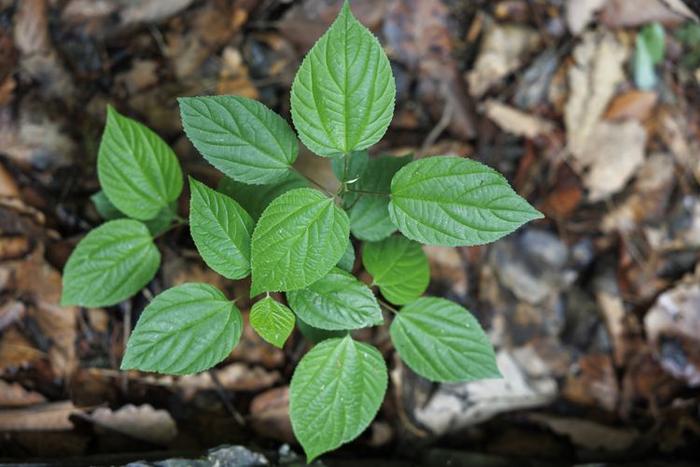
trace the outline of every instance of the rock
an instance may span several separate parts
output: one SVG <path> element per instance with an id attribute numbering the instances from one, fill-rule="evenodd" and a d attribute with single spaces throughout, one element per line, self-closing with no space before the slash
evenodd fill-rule
<path id="1" fill-rule="evenodd" d="M 644 326 L 648 340 L 663 368 L 669 373 L 675 377 L 686 381 L 689 386 L 696 387 L 700 386 L 700 283 L 683 283 L 660 295 L 644 319 Z"/>
<path id="2" fill-rule="evenodd" d="M 242 446 L 220 446 L 209 451 L 208 458 L 212 463 L 212 467 L 240 467 L 247 466 L 270 465 L 266 457 L 259 453 L 254 452 Z"/>

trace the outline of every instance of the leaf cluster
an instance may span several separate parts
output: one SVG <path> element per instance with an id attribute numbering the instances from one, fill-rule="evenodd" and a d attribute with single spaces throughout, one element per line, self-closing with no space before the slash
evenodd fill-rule
<path id="1" fill-rule="evenodd" d="M 92 200 L 107 222 L 90 232 L 78 245 L 65 266 L 62 304 L 90 307 L 112 306 L 134 295 L 151 281 L 159 268 L 160 254 L 154 239 L 173 226 L 187 222 L 195 245 L 208 267 L 230 280 L 251 277 L 251 298 L 259 297 L 250 310 L 250 324 L 265 341 L 282 348 L 296 325 L 315 344 L 294 371 L 290 391 L 290 415 L 295 434 L 310 460 L 358 437 L 379 411 L 389 381 L 385 359 L 377 348 L 354 339 L 351 331 L 384 324 L 390 317 L 389 335 L 401 359 L 415 372 L 433 381 L 466 381 L 499 376 L 493 349 L 477 320 L 464 307 L 443 299 L 424 295 L 430 280 L 429 264 L 421 245 L 472 246 L 495 241 L 540 215 L 496 171 L 473 160 L 456 157 L 369 157 L 368 151 L 386 132 L 393 114 L 395 86 L 390 64 L 377 39 L 354 18 L 346 1 L 335 22 L 304 58 L 291 90 L 291 113 L 296 133 L 284 119 L 260 103 L 240 96 L 183 97 L 178 100 L 185 134 L 205 159 L 225 175 L 216 190 L 190 177 L 189 220 L 179 219 L 173 206 L 183 189 L 183 175 L 174 152 L 154 132 L 110 107 L 98 155 L 98 175 L 102 190 Z M 170 288 L 154 298 L 144 310 L 129 341 L 121 368 L 180 375 L 203 371 L 224 360 L 240 339 L 243 323 L 240 310 L 222 292 L 209 284 L 189 283 Z M 341 188 L 335 194 L 319 190 L 293 167 L 299 148 L 298 139 L 317 156 L 330 158 Z M 354 274 L 356 246 L 372 284 L 361 282 Z"/>

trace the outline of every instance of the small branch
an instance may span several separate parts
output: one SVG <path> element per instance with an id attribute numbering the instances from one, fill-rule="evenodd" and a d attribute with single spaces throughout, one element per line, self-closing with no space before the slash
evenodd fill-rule
<path id="1" fill-rule="evenodd" d="M 348 189 L 345 191 L 352 193 L 367 194 L 371 195 L 386 196 L 390 196 L 390 193 L 382 192 L 371 191 L 365 190 Z"/>

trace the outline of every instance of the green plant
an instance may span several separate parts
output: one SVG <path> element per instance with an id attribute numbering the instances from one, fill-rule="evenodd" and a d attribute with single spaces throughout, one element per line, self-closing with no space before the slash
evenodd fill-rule
<path id="1" fill-rule="evenodd" d="M 192 238 L 206 265 L 229 280 L 252 276 L 251 297 L 263 296 L 251 308 L 250 323 L 262 338 L 281 348 L 293 330 L 295 319 L 304 336 L 317 343 L 299 362 L 290 385 L 290 416 L 295 433 L 310 460 L 357 437 L 370 424 L 382 402 L 388 385 L 387 366 L 379 350 L 350 336 L 353 330 L 384 324 L 383 308 L 393 319 L 388 331 L 401 359 L 415 372 L 431 380 L 448 382 L 500 377 L 493 350 L 479 323 L 465 308 L 441 298 L 422 297 L 429 283 L 429 265 L 420 244 L 467 246 L 492 242 L 542 215 L 514 192 L 502 175 L 478 162 L 458 157 L 439 156 L 420 159 L 388 157 L 369 158 L 366 150 L 381 139 L 393 115 L 395 87 L 390 65 L 376 38 L 353 17 L 346 2 L 335 22 L 306 56 L 294 81 L 291 94 L 292 116 L 299 138 L 314 154 L 330 158 L 341 187 L 336 194 L 310 188 L 307 180 L 292 168 L 298 152 L 297 136 L 283 119 L 258 102 L 233 96 L 179 98 L 185 133 L 205 159 L 226 175 L 218 192 L 191 178 L 189 225 Z M 182 174 L 173 151 L 150 130 L 110 108 L 98 156 L 98 175 L 103 191 L 93 201 L 108 221 L 88 234 L 78 245 L 65 266 L 62 303 L 93 307 L 114 305 L 140 291 L 155 275 L 161 258 L 153 237 L 186 220 L 178 218 L 173 207 L 182 190 Z M 226 358 L 241 337 L 243 321 L 237 306 L 210 284 L 184 284 L 162 292 L 145 308 L 130 338 L 121 367 L 179 375 L 204 371 Z M 352 274 L 356 252 L 349 233 L 362 242 L 362 262 L 387 304 Z M 285 292 L 286 306 L 276 292 Z"/>
<path id="2" fill-rule="evenodd" d="M 656 72 L 656 67 L 663 59 L 665 51 L 665 32 L 663 26 L 659 23 L 653 23 L 646 26 L 640 30 L 636 37 L 636 44 L 633 63 L 634 80 L 637 87 L 643 90 L 653 89 L 659 80 Z"/>

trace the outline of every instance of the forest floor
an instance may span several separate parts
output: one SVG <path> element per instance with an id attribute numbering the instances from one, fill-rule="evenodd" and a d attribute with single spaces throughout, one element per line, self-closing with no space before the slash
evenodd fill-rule
<path id="1" fill-rule="evenodd" d="M 459 301 L 478 317 L 495 343 L 504 380 L 445 385 L 431 384 L 402 365 L 387 342 L 380 344 L 391 370 L 390 390 L 376 420 L 358 440 L 323 459 L 329 465 L 352 465 L 362 458 L 394 465 L 548 465 L 599 462 L 700 462 L 700 173 L 700 28 L 692 11 L 681 0 L 353 0 L 353 11 L 379 38 L 391 60 L 397 86 L 396 115 L 386 137 L 371 153 L 470 156 L 503 172 L 517 190 L 547 216 L 491 246 L 456 249 L 426 247 L 433 275 L 429 293 Z M 134 299 L 106 309 L 60 308 L 61 271 L 76 242 L 101 221 L 89 197 L 99 189 L 94 164 L 108 104 L 148 125 L 172 145 L 186 172 L 215 186 L 218 177 L 184 137 L 175 97 L 208 94 L 236 94 L 255 98 L 289 118 L 289 86 L 302 57 L 333 19 L 340 3 L 333 0 L 98 0 L 0 0 L 0 460 L 69 459 L 86 465 L 183 456 L 193 458 L 219 445 L 241 445 L 261 452 L 273 463 L 294 458 L 286 450 L 298 452 L 287 416 L 289 375 L 308 345 L 296 332 L 282 351 L 263 343 L 249 328 L 230 358 L 209 373 L 177 378 L 118 371 L 125 340 L 148 300 L 163 289 L 188 281 L 207 281 L 237 296 L 245 296 L 246 283 L 227 281 L 203 267 L 186 229 L 175 229 L 158 240 L 165 261 L 156 278 Z M 323 180 L 330 176 L 329 166 L 301 156 L 302 169 Z M 659 47 L 664 53 L 654 64 L 649 58 Z M 179 211 L 186 216 L 188 203 L 182 196 Z"/>

